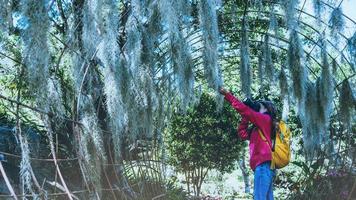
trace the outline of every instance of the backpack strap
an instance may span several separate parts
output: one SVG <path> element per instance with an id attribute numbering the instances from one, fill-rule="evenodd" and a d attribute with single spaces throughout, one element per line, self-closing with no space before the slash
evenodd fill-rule
<path id="1" fill-rule="evenodd" d="M 271 151 L 272 161 L 271 159 L 271 164 L 270 168 L 273 169 L 275 169 L 275 164 L 273 158 L 273 153 L 272 146 L 267 140 L 263 133 L 259 128 L 258 130 L 259 134 L 263 141 L 267 143 Z"/>
<path id="2" fill-rule="evenodd" d="M 268 141 L 261 130 L 259 128 L 258 130 L 259 134 L 263 141 L 267 143 L 271 150 L 272 152 L 272 146 Z"/>
<path id="3" fill-rule="evenodd" d="M 277 136 L 278 138 L 280 134 L 280 127 L 279 129 L 280 123 L 281 122 L 277 122 L 276 125 L 274 124 L 271 125 L 274 126 L 274 133 L 275 131 L 274 136 L 274 138 L 271 137 L 272 146 L 272 150 L 274 153 L 276 141 Z"/>

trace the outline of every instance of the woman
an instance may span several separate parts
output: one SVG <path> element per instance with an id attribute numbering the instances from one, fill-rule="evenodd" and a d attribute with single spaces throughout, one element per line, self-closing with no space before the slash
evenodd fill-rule
<path id="1" fill-rule="evenodd" d="M 242 120 L 238 128 L 238 134 L 241 139 L 245 140 L 249 140 L 250 166 L 254 172 L 254 200 L 273 200 L 273 182 L 272 182 L 275 171 L 271 169 L 272 151 L 271 152 L 272 146 L 271 135 L 274 131 L 275 111 L 273 104 L 268 101 L 259 101 L 259 108 L 258 112 L 246 105 L 235 97 L 229 92 L 222 88 L 221 87 L 220 92 L 225 98 L 242 116 Z M 248 124 L 250 122 L 255 126 L 250 132 L 248 129 Z M 262 133 L 266 141 L 261 136 Z M 258 132 L 261 131 L 261 134 Z"/>

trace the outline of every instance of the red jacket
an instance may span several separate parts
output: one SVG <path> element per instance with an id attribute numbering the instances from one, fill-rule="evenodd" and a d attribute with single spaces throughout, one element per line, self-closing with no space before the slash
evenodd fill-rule
<path id="1" fill-rule="evenodd" d="M 249 146 L 250 156 L 250 167 L 254 170 L 260 164 L 264 162 L 272 160 L 271 150 L 269 144 L 271 143 L 270 135 L 271 133 L 271 124 L 272 126 L 271 118 L 269 115 L 257 112 L 253 110 L 240 101 L 230 93 L 225 94 L 225 98 L 242 116 L 242 120 L 238 128 L 238 134 L 241 139 L 246 140 L 250 140 Z M 249 134 L 247 130 L 249 122 L 253 123 L 257 128 L 253 129 L 249 138 Z M 264 142 L 258 132 L 258 128 L 261 130 L 268 141 L 268 145 L 265 141 Z"/>

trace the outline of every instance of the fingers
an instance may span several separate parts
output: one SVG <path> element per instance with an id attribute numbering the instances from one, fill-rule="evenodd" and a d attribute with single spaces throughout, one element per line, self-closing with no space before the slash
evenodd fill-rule
<path id="1" fill-rule="evenodd" d="M 223 95 L 224 95 L 228 92 L 222 87 L 220 87 L 219 92 Z"/>

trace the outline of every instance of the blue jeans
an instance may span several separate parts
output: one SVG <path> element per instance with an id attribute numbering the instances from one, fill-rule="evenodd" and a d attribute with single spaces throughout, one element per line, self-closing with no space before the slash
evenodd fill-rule
<path id="1" fill-rule="evenodd" d="M 275 175 L 275 170 L 270 169 L 270 161 L 261 164 L 257 166 L 254 172 L 254 200 L 273 200 L 273 178 Z"/>

